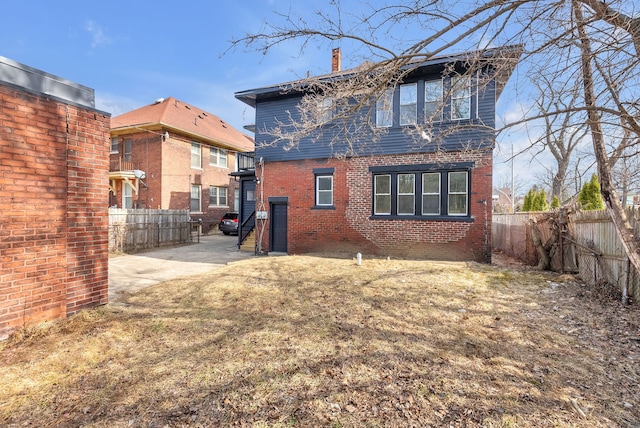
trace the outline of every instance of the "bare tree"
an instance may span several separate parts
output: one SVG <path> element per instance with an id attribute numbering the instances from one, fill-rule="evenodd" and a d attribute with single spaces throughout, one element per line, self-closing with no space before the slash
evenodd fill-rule
<path id="1" fill-rule="evenodd" d="M 535 103 L 544 123 L 542 134 L 538 139 L 531 142 L 531 147 L 537 154 L 550 152 L 556 163 L 555 167 L 546 165 L 544 181 L 551 190 L 549 197 L 551 201 L 555 195 L 562 201 L 567 198 L 566 183 L 572 161 L 575 162 L 576 150 L 579 145 L 588 143 L 585 138 L 589 131 L 583 112 L 575 111 L 576 103 L 581 99 L 580 80 L 568 81 L 552 81 L 546 74 L 541 74 L 533 78 L 533 82 L 539 94 Z M 545 182 L 548 176 L 549 182 Z"/>
<path id="2" fill-rule="evenodd" d="M 358 139 L 358 133 L 348 132 L 354 116 L 367 109 L 371 109 L 387 87 L 397 84 L 422 62 L 452 50 L 482 52 L 496 46 L 524 45 L 526 49 L 520 63 L 513 92 L 522 99 L 521 104 L 534 106 L 535 96 L 528 90 L 534 77 L 543 74 L 553 88 L 572 87 L 571 82 L 577 79 L 581 93 L 568 103 L 545 103 L 545 111 L 530 110 L 522 119 L 506 126 L 515 126 L 545 118 L 560 132 L 565 132 L 563 120 L 567 114 L 586 116 L 597 165 L 603 198 L 634 267 L 640 271 L 639 248 L 613 186 L 611 167 L 617 157 L 640 138 L 640 82 L 637 78 L 640 70 L 640 20 L 636 3 L 619 0 L 562 0 L 552 1 L 532 0 L 475 2 L 432 0 L 392 3 L 372 0 L 360 8 L 360 14 L 343 12 L 339 0 L 330 0 L 329 6 L 317 12 L 312 22 L 287 13 L 278 15 L 280 20 L 272 21 L 261 30 L 232 41 L 232 47 L 247 45 L 265 52 L 284 41 L 300 40 L 302 49 L 311 41 L 340 42 L 358 47 L 373 61 L 353 70 L 352 79 L 344 79 L 345 87 L 335 81 L 323 87 L 318 79 L 305 82 L 311 87 L 318 82 L 318 95 L 331 94 L 337 99 L 345 99 L 336 112 L 350 147 L 365 143 Z M 309 135 L 319 130 L 320 123 L 311 121 L 286 130 L 284 123 L 277 134 L 281 140 L 295 141 L 303 134 Z M 486 57 L 480 53 L 474 56 L 471 69 L 481 68 Z M 419 135 L 428 134 L 428 127 L 416 130 Z M 568 144 L 570 135 L 563 135 L 562 140 Z M 504 67 L 514 67 L 507 59 Z M 320 98 L 308 101 L 316 105 Z M 389 35 L 399 34 L 398 40 Z"/>

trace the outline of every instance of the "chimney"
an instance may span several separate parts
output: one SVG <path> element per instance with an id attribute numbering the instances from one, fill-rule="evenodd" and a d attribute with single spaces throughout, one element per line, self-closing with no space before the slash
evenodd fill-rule
<path id="1" fill-rule="evenodd" d="M 341 60 L 341 51 L 339 47 L 337 48 L 333 48 L 332 51 L 332 73 L 338 72 L 341 71 L 342 67 Z"/>

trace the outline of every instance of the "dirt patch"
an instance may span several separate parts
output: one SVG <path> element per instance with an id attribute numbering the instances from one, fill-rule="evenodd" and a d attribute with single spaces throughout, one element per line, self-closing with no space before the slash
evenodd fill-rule
<path id="1" fill-rule="evenodd" d="M 204 275 L 163 283 L 127 297 L 121 305 L 102 307 L 62 321 L 25 329 L 0 346 L 0 420 L 0 426 L 71 426 L 122 427 L 126 426 L 383 427 L 537 427 L 544 426 L 617 427 L 638 426 L 640 419 L 640 320 L 638 307 L 624 307 L 616 301 L 599 299 L 593 290 L 572 278 L 508 265 L 494 258 L 495 265 L 367 259 L 358 267 L 354 260 L 290 256 L 244 260 Z"/>

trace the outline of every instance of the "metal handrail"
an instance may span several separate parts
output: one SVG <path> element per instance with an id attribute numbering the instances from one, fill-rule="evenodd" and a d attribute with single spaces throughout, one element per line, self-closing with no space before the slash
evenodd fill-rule
<path id="1" fill-rule="evenodd" d="M 240 231 L 239 233 L 240 237 L 238 245 L 239 248 L 245 240 L 246 240 L 250 233 L 254 230 L 255 226 L 255 216 L 256 214 L 254 210 L 251 215 L 246 219 L 244 220 L 240 226 Z M 253 221 L 250 228 L 249 228 L 245 232 L 245 227 L 252 219 Z"/>

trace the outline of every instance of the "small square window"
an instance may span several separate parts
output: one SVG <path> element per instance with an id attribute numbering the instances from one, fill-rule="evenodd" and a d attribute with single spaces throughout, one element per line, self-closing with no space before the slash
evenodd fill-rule
<path id="1" fill-rule="evenodd" d="M 333 175 L 317 175 L 316 178 L 316 206 L 333 206 Z"/>

